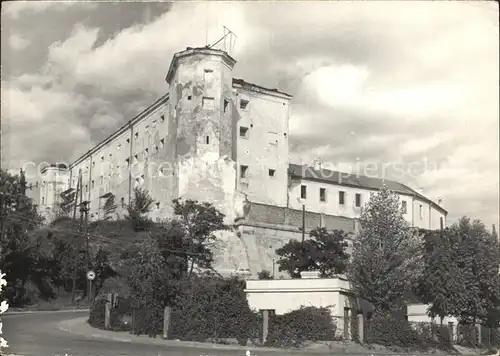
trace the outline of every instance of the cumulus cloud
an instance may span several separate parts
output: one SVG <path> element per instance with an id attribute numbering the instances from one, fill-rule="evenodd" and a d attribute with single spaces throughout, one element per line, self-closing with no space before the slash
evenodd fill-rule
<path id="1" fill-rule="evenodd" d="M 74 157 L 100 140 L 167 90 L 164 78 L 173 54 L 189 46 L 202 46 L 220 39 L 224 24 L 238 35 L 233 55 L 238 61 L 233 75 L 272 88 L 279 88 L 294 95 L 290 125 L 291 161 L 306 163 L 319 156 L 343 169 L 363 169 L 365 165 L 387 163 L 409 165 L 416 162 L 428 162 L 415 174 L 397 175 L 395 169 L 382 171 L 387 176 L 424 189 L 431 198 L 442 196 L 452 219 L 464 214 L 481 217 L 489 223 L 498 223 L 498 76 L 499 44 L 497 11 L 486 3 L 448 2 L 234 2 L 175 3 L 157 13 L 144 3 L 144 12 L 136 16 L 128 5 L 117 4 L 128 22 L 124 27 L 110 28 L 104 17 L 99 21 L 100 7 L 90 22 L 83 16 L 76 26 L 64 29 L 69 35 L 53 42 L 39 59 L 38 72 L 25 73 L 3 83 L 2 100 L 8 98 L 9 133 L 26 139 L 30 145 L 12 143 L 10 153 L 13 160 L 29 157 Z M 13 17 L 40 10 L 25 4 L 5 10 Z M 74 136 L 49 134 L 55 127 Z"/>
<path id="2" fill-rule="evenodd" d="M 22 50 L 26 48 L 30 43 L 30 41 L 26 38 L 18 34 L 12 34 L 9 38 L 9 43 L 12 49 L 17 50 Z"/>

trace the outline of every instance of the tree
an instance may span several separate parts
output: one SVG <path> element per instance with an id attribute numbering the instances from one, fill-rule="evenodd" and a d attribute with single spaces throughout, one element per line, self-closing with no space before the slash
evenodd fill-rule
<path id="1" fill-rule="evenodd" d="M 103 212 L 103 220 L 109 220 L 111 219 L 113 214 L 115 213 L 117 206 L 115 203 L 115 196 L 111 193 L 106 199 L 105 203 L 102 208 Z"/>
<path id="2" fill-rule="evenodd" d="M 336 274 L 340 274 L 345 271 L 349 256 L 345 251 L 347 244 L 345 241 L 347 234 L 340 230 L 328 231 L 325 227 L 313 229 L 310 233 L 310 238 L 301 242 L 296 240 L 292 240 L 280 248 L 276 250 L 276 254 L 280 257 L 277 263 L 279 266 L 279 271 L 285 271 L 293 278 L 301 278 L 299 274 L 303 271 L 319 270 L 322 277 L 330 277 Z"/>
<path id="3" fill-rule="evenodd" d="M 134 188 L 134 197 L 131 202 L 127 207 L 127 211 L 128 213 L 127 217 L 132 223 L 133 227 L 135 231 L 140 231 L 147 230 L 152 224 L 151 220 L 145 216 L 150 212 L 151 212 L 154 201 L 147 191 L 141 188 Z"/>
<path id="4" fill-rule="evenodd" d="M 417 292 L 420 297 L 420 301 L 429 305 L 428 314 L 431 318 L 440 317 L 441 323 L 446 316 L 457 316 L 461 304 L 465 297 L 467 291 L 464 285 L 460 271 L 457 264 L 458 240 L 454 229 L 448 228 L 442 231 L 426 231 L 423 237 L 424 241 L 428 248 L 424 256 L 425 264 L 421 280 L 418 285 Z"/>
<path id="5" fill-rule="evenodd" d="M 358 296 L 367 300 L 378 310 L 390 310 L 401 305 L 412 291 L 412 287 L 419 281 L 422 271 L 422 252 L 420 236 L 416 230 L 411 228 L 403 217 L 402 208 L 397 195 L 388 189 L 384 182 L 379 192 L 373 194 L 362 210 L 360 221 L 361 229 L 354 242 L 353 247 L 352 260 L 348 268 L 347 273 L 353 289 Z"/>
<path id="6" fill-rule="evenodd" d="M 458 251 L 456 258 L 458 266 L 458 272 L 461 276 L 463 285 L 467 292 L 459 308 L 457 315 L 464 323 L 475 323 L 479 321 L 484 321 L 488 318 L 488 314 L 498 308 L 500 297 L 499 284 L 500 286 L 499 272 L 500 258 L 498 250 L 498 243 L 492 234 L 487 231 L 483 223 L 478 220 L 471 221 L 469 217 L 463 217 L 452 227 L 455 233 L 459 242 Z"/>
<path id="7" fill-rule="evenodd" d="M 173 252 L 178 256 L 182 256 L 188 264 L 188 276 L 192 275 L 195 266 L 205 269 L 212 269 L 213 255 L 211 248 L 216 239 L 215 232 L 229 229 L 224 223 L 224 215 L 215 208 L 211 203 L 205 202 L 200 203 L 194 200 L 183 200 L 177 199 L 173 201 L 174 207 L 174 213 L 177 218 L 178 223 L 176 229 L 183 232 L 181 241 L 177 240 L 176 245 L 181 245 L 181 253 Z"/>
<path id="8" fill-rule="evenodd" d="M 23 173 L 20 175 L 12 175 L 4 170 L 0 169 L 0 269 L 6 272 L 8 284 L 7 293 L 10 303 L 14 305 L 23 302 L 24 292 L 24 287 L 33 271 L 33 259 L 36 253 L 34 249 L 29 236 L 30 232 L 42 225 L 43 219 L 38 213 L 31 199 L 26 196 L 26 183 Z"/>
<path id="9" fill-rule="evenodd" d="M 258 279 L 261 280 L 271 280 L 275 278 L 271 275 L 270 271 L 266 270 L 263 270 L 258 273 Z"/>

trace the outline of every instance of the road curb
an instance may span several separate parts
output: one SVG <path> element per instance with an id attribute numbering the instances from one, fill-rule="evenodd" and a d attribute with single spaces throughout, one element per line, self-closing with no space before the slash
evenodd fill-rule
<path id="1" fill-rule="evenodd" d="M 88 309 L 69 309 L 67 310 L 55 310 L 51 311 L 47 310 L 48 311 L 8 311 L 2 315 L 5 315 L 3 316 L 10 315 L 16 315 L 33 314 L 37 314 L 58 313 L 66 313 L 85 312 L 89 313 L 91 311 Z"/>
<path id="2" fill-rule="evenodd" d="M 91 338 L 96 338 L 128 343 L 155 345 L 167 347 L 175 347 L 201 349 L 205 350 L 236 351 L 246 352 L 244 351 L 274 353 L 283 353 L 299 355 L 310 354 L 330 354 L 329 350 L 293 350 L 273 348 L 253 347 L 249 347 L 234 345 L 220 345 L 208 343 L 194 343 L 183 341 L 143 338 L 139 336 L 127 337 L 122 337 L 107 335 L 93 331 L 98 329 L 91 327 L 84 318 L 79 317 L 68 320 L 62 321 L 57 324 L 57 328 L 62 331 L 67 332 L 74 335 Z M 112 331 L 103 331 L 101 332 L 112 333 Z M 80 330 L 74 330 L 80 328 Z"/>

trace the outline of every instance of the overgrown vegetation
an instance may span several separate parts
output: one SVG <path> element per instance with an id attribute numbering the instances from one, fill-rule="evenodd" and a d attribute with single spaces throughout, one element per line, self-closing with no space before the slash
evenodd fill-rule
<path id="1" fill-rule="evenodd" d="M 301 278 L 300 272 L 306 271 L 319 270 L 321 277 L 330 277 L 344 272 L 346 268 L 349 256 L 345 251 L 347 244 L 345 241 L 347 234 L 340 230 L 329 231 L 325 228 L 318 227 L 312 230 L 309 235 L 309 239 L 303 241 L 292 240 L 280 248 L 275 251 L 279 258 L 277 262 L 279 266 L 279 271 L 285 271 L 293 278 Z"/>

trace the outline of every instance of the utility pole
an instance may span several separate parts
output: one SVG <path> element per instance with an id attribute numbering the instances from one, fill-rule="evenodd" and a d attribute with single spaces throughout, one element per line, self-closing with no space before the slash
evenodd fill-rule
<path id="1" fill-rule="evenodd" d="M 75 293 L 76 287 L 77 271 L 78 261 L 79 249 L 79 245 L 78 232 L 81 232 L 81 227 L 82 215 L 80 218 L 80 225 L 77 233 L 75 238 L 77 242 L 75 247 L 75 251 L 73 265 L 73 280 L 71 298 L 72 303 L 76 302 L 75 301 Z M 75 197 L 73 213 L 73 222 L 76 222 L 76 213 L 78 200 L 79 196 L 78 194 L 80 193 L 80 203 L 81 201 L 82 190 L 81 187 L 82 181 L 81 168 L 79 174 L 76 193 L 75 192 Z"/>
<path id="2" fill-rule="evenodd" d="M 84 216 L 83 233 L 83 237 L 85 240 L 85 250 L 86 248 L 85 256 L 87 268 L 87 272 L 91 270 L 90 256 L 89 249 L 88 223 L 88 216 L 89 206 L 88 208 L 89 201 L 82 201 L 82 206 L 81 208 L 83 212 Z M 91 287 L 92 281 L 87 278 L 87 290 L 88 298 L 89 302 L 92 302 L 92 289 Z"/>

